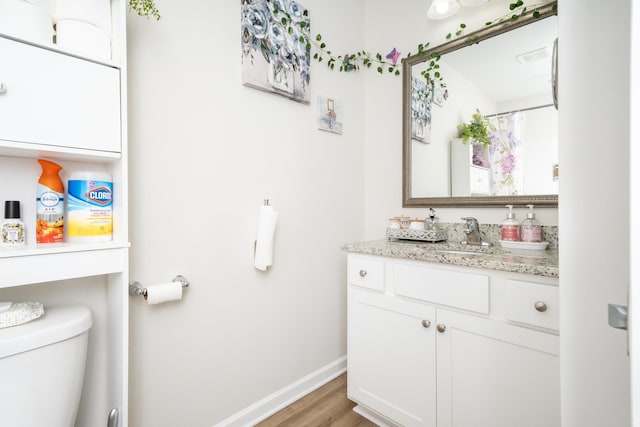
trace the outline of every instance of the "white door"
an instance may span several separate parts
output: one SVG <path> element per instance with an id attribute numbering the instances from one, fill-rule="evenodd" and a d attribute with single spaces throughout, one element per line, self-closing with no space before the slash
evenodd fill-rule
<path id="1" fill-rule="evenodd" d="M 630 117 L 637 118 L 640 114 L 640 8 L 637 1 L 632 9 L 631 48 L 631 111 Z M 631 351 L 631 375 L 632 386 L 631 390 L 632 406 L 632 426 L 640 426 L 640 343 L 638 331 L 640 330 L 640 316 L 635 315 L 631 317 L 630 331 L 631 335 L 630 343 Z M 630 191 L 631 197 L 631 243 L 630 254 L 632 260 L 638 260 L 640 255 L 640 222 L 636 220 L 640 217 L 640 168 L 631 167 Z M 636 314 L 640 305 L 640 265 L 637 261 L 631 263 L 630 305 Z M 640 156 L 640 121 L 631 119 L 631 148 L 630 163 L 635 164 L 634 160 Z"/>
<path id="2" fill-rule="evenodd" d="M 629 93 L 630 71 L 630 18 L 631 0 L 613 2 L 586 2 L 565 0 L 559 2 L 559 125 L 560 199 L 559 206 L 560 264 L 561 412 L 563 427 L 629 426 L 631 421 L 630 386 L 630 360 L 627 354 L 627 332 L 608 327 L 608 303 L 626 305 L 630 280 L 630 138 Z M 631 158 L 636 170 L 639 160 Z"/>

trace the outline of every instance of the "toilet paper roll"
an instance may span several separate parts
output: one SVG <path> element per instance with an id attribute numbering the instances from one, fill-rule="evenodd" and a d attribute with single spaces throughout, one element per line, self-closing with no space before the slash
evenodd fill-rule
<path id="1" fill-rule="evenodd" d="M 149 286 L 146 289 L 146 296 L 145 298 L 148 304 L 157 304 L 170 301 L 181 300 L 182 298 L 182 284 L 179 282 L 172 282 L 168 283 Z"/>
<path id="2" fill-rule="evenodd" d="M 56 44 L 61 48 L 91 57 L 109 60 L 111 57 L 111 42 L 110 33 L 95 25 L 83 21 L 66 19 L 56 22 Z"/>
<path id="3" fill-rule="evenodd" d="M 52 15 L 45 8 L 29 2 L 21 0 L 0 0 L 0 32 L 15 37 L 33 42 L 45 44 L 52 44 L 54 32 Z"/>
<path id="4" fill-rule="evenodd" d="M 92 24 L 104 30 L 110 30 L 111 26 L 111 0 L 56 0 L 53 16 L 56 22 L 63 20 L 77 20 Z"/>
<path id="5" fill-rule="evenodd" d="M 258 223 L 257 240 L 256 239 L 254 265 L 256 269 L 264 271 L 273 264 L 273 240 L 278 217 L 278 213 L 274 210 L 273 206 L 265 205 L 260 208 Z"/>

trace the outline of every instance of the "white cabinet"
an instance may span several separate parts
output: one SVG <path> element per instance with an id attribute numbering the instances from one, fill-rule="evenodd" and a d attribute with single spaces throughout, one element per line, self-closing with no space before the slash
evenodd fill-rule
<path id="1" fill-rule="evenodd" d="M 455 139 L 450 142 L 451 176 L 451 192 L 452 196 L 491 195 L 491 183 L 490 168 L 488 163 L 489 157 L 487 151 L 482 144 L 463 143 L 461 139 Z M 478 159 L 480 158 L 484 159 L 484 163 Z"/>
<path id="2" fill-rule="evenodd" d="M 112 61 L 102 63 L 65 52 L 53 45 L 43 46 L 0 34 L 0 190 L 0 211 L 5 200 L 20 200 L 28 243 L 23 247 L 0 248 L 0 301 L 38 300 L 48 306 L 83 302 L 93 310 L 93 324 L 90 333 L 84 387 L 76 425 L 106 425 L 109 412 L 114 408 L 118 414 L 118 427 L 126 427 L 128 423 L 128 247 L 128 205 L 126 95 L 126 1 L 111 0 L 112 22 Z M 39 157 L 49 159 L 63 166 L 62 177 L 65 182 L 67 174 L 75 170 L 106 172 L 112 175 L 114 184 L 113 199 L 114 232 L 112 241 L 95 243 L 77 243 L 35 244 L 35 191 L 40 168 L 36 161 Z"/>
<path id="3" fill-rule="evenodd" d="M 559 340 L 556 321 L 557 279 L 531 277 L 520 274 L 506 273 L 350 254 L 347 270 L 362 272 L 369 282 L 359 283 L 350 277 L 348 288 L 348 394 L 359 406 L 359 411 L 370 418 L 390 425 L 411 426 L 464 427 L 559 426 Z M 371 265 L 377 266 L 375 270 L 366 270 Z"/>
<path id="4" fill-rule="evenodd" d="M 0 81 L 5 89 L 0 94 L 0 115 L 2 122 L 0 137 L 7 144 L 19 143 L 121 152 L 120 129 L 120 69 L 67 55 L 7 38 L 0 38 L 0 57 L 6 59 L 0 67 Z"/>

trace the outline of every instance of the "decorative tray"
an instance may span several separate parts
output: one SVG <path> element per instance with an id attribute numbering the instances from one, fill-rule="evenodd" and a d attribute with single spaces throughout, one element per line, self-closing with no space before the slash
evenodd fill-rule
<path id="1" fill-rule="evenodd" d="M 530 242 L 512 241 L 498 240 L 501 246 L 506 249 L 529 250 L 539 251 L 543 251 L 547 248 L 548 244 L 546 241 L 542 242 Z"/>
<path id="2" fill-rule="evenodd" d="M 447 240 L 448 235 L 446 230 L 427 230 L 405 229 L 400 229 L 386 228 L 386 237 L 390 239 L 397 239 L 412 240 L 434 242 Z"/>

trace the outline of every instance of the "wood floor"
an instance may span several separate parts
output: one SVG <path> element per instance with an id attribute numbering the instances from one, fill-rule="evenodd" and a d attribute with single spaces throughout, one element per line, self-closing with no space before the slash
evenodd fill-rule
<path id="1" fill-rule="evenodd" d="M 301 427 L 375 427 L 376 425 L 351 410 L 356 404 L 347 399 L 346 382 L 346 374 L 343 374 L 310 394 L 297 401 L 260 423 L 255 427 L 273 427 L 278 426 Z"/>

